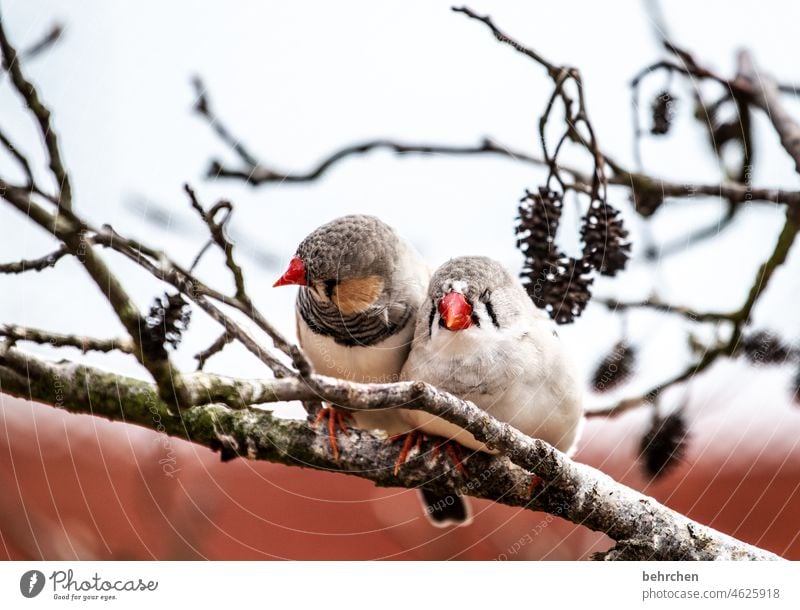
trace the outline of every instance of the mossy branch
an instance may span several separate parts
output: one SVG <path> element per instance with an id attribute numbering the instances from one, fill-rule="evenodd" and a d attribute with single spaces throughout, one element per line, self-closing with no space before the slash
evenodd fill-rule
<path id="1" fill-rule="evenodd" d="M 422 383 L 359 384 L 317 375 L 257 381 L 234 379 L 200 373 L 184 377 L 193 406 L 177 411 L 160 399 L 155 385 L 71 362 L 51 363 L 29 355 L 5 343 L 0 343 L 0 391 L 76 413 L 89 414 L 145 427 L 188 440 L 220 452 L 223 460 L 241 457 L 354 475 L 382 485 L 413 488 L 420 486 L 438 491 L 458 490 L 472 496 L 549 513 L 607 534 L 626 549 L 635 541 L 639 559 L 745 559 L 779 559 L 775 555 L 739 541 L 696 522 L 619 483 L 594 468 L 574 462 L 543 441 L 527 437 L 508 424 L 501 423 L 476 406 Z M 466 477 L 423 450 L 395 475 L 393 471 L 399 447 L 366 431 L 351 430 L 342 436 L 339 459 L 332 457 L 326 435 L 304 421 L 281 420 L 265 410 L 249 408 L 251 404 L 317 399 L 353 410 L 401 407 L 424 410 L 464 427 L 479 439 L 502 451 L 500 457 L 477 453 L 468 457 Z M 529 496 L 530 473 L 537 473 L 545 482 Z"/>

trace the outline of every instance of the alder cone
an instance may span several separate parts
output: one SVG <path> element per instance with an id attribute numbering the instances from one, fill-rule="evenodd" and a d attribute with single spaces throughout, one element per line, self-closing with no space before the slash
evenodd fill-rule
<path id="1" fill-rule="evenodd" d="M 678 410 L 665 417 L 656 416 L 653 420 L 650 428 L 642 438 L 640 446 L 640 459 L 645 472 L 653 478 L 661 477 L 681 461 L 685 454 L 688 434 L 687 424 L 682 410 Z"/>
<path id="2" fill-rule="evenodd" d="M 609 204 L 601 201 L 593 201 L 583 220 L 581 234 L 584 244 L 583 252 L 584 260 L 601 274 L 612 277 L 625 268 L 630 256 L 631 245 L 628 239 L 628 232 L 624 225 L 620 212 Z"/>
<path id="3" fill-rule="evenodd" d="M 188 329 L 191 317 L 191 307 L 180 293 L 171 294 L 165 293 L 163 297 L 156 297 L 144 321 L 141 334 L 141 342 L 144 356 L 152 360 L 158 360 L 166 357 L 167 346 L 175 350 L 180 343 L 183 333 Z"/>
<path id="4" fill-rule="evenodd" d="M 562 195 L 541 186 L 536 193 L 527 192 L 520 202 L 516 229 L 517 245 L 525 257 L 521 278 L 528 293 L 536 305 L 546 311 L 559 324 L 570 323 L 583 312 L 591 297 L 590 286 L 593 281 L 590 275 L 592 268 L 585 260 L 568 257 L 557 248 L 555 241 L 563 206 Z"/>
<path id="5" fill-rule="evenodd" d="M 621 385 L 631 377 L 635 369 L 637 353 L 636 348 L 623 340 L 616 343 L 609 353 L 604 357 L 595 370 L 592 376 L 592 388 L 597 392 L 607 392 Z"/>

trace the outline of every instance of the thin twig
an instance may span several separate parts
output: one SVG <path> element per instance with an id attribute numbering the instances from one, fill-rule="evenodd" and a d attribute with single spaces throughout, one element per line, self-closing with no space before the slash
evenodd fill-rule
<path id="1" fill-rule="evenodd" d="M 0 195 L 21 213 L 60 240 L 67 249 L 82 265 L 104 296 L 136 346 L 135 354 L 138 360 L 148 371 L 156 382 L 164 399 L 178 405 L 186 401 L 180 376 L 173 367 L 168 357 L 156 359 L 146 356 L 141 341 L 142 332 L 145 322 L 138 309 L 117 278 L 92 248 L 90 240 L 86 230 L 79 219 L 71 210 L 60 209 L 57 214 L 51 214 L 33 200 L 29 192 L 19 189 L 0 180 Z"/>
<path id="2" fill-rule="evenodd" d="M 499 29 L 493 22 L 489 16 L 480 16 L 468 7 L 451 7 L 453 12 L 464 14 L 470 18 L 482 22 L 487 26 L 498 41 L 508 45 L 520 53 L 532 59 L 546 69 L 551 79 L 557 79 L 563 68 L 547 60 L 539 53 L 533 49 L 524 45 Z"/>
<path id="3" fill-rule="evenodd" d="M 8 137 L 0 129 L 0 143 L 18 163 L 26 177 L 27 182 L 26 186 L 30 188 L 34 186 L 35 182 L 28 159 L 22 154 L 17 146 L 12 143 Z"/>
<path id="4" fill-rule="evenodd" d="M 720 358 L 733 356 L 737 353 L 743 330 L 749 321 L 754 307 L 765 290 L 776 269 L 784 263 L 800 229 L 800 211 L 790 208 L 786 212 L 786 221 L 773 251 L 757 272 L 747 298 L 739 309 L 730 313 L 703 313 L 684 308 L 680 308 L 656 301 L 648 301 L 641 303 L 619 303 L 611 300 L 599 301 L 612 309 L 624 309 L 634 307 L 649 307 L 660 311 L 676 313 L 695 321 L 727 321 L 732 323 L 731 337 L 726 343 L 707 349 L 701 358 L 687 366 L 681 373 L 634 397 L 624 399 L 612 405 L 587 411 L 587 417 L 614 417 L 654 400 L 666 389 L 690 379 L 706 369 Z"/>
<path id="5" fill-rule="evenodd" d="M 129 354 L 133 354 L 135 349 L 134 343 L 126 337 L 107 339 L 102 339 L 86 336 L 70 334 L 65 334 L 17 325 L 0 325 L 0 336 L 9 340 L 12 344 L 16 342 L 25 341 L 57 347 L 75 347 L 85 353 L 89 351 L 109 352 L 118 351 Z"/>
<path id="6" fill-rule="evenodd" d="M 16 51 L 9 41 L 4 30 L 2 17 L 0 15 L 0 51 L 2 51 L 2 66 L 8 73 L 15 88 L 24 101 L 37 121 L 40 133 L 44 139 L 47 152 L 49 165 L 59 189 L 58 205 L 65 210 L 70 210 L 72 203 L 72 194 L 69 176 L 62 160 L 57 135 L 53 128 L 49 109 L 41 102 L 37 90 L 33 84 L 23 75 Z"/>
<path id="7" fill-rule="evenodd" d="M 256 159 L 242 143 L 240 139 L 236 138 L 218 118 L 211 108 L 211 103 L 207 93 L 207 89 L 200 77 L 196 76 L 192 79 L 192 84 L 195 90 L 196 99 L 194 106 L 194 110 L 207 121 L 212 128 L 222 140 L 234 150 L 247 165 L 254 167 L 257 163 Z"/>
<path id="8" fill-rule="evenodd" d="M 243 272 L 233 255 L 233 245 L 225 234 L 226 226 L 232 216 L 233 206 L 229 201 L 218 201 L 207 213 L 198 200 L 195 191 L 186 183 L 184 189 L 190 199 L 191 204 L 205 223 L 211 235 L 212 240 L 222 251 L 225 257 L 226 264 L 233 277 L 236 290 L 235 299 L 251 306 L 251 300 L 246 291 Z M 216 217 L 220 212 L 224 212 L 222 219 L 218 221 Z"/>
<path id="9" fill-rule="evenodd" d="M 36 259 L 25 259 L 15 262 L 0 264 L 0 274 L 17 274 L 29 271 L 40 271 L 54 266 L 62 258 L 69 253 L 69 250 L 63 245 L 53 252 Z"/>
<path id="10" fill-rule="evenodd" d="M 202 371 L 208 359 L 209 359 L 214 355 L 222 351 L 224 347 L 233 341 L 234 337 L 226 332 L 221 334 L 209 347 L 197 353 L 194 357 L 197 361 L 197 366 L 196 371 Z"/>
<path id="11" fill-rule="evenodd" d="M 475 146 L 406 143 L 392 140 L 377 140 L 349 145 L 335 151 L 313 168 L 305 172 L 282 172 L 259 164 L 241 169 L 231 168 L 215 160 L 208 172 L 209 177 L 241 180 L 253 186 L 271 184 L 311 182 L 318 179 L 342 160 L 376 150 L 384 149 L 401 154 L 471 156 L 488 154 L 507 158 L 539 167 L 547 167 L 547 162 L 528 153 L 514 149 L 485 138 L 482 143 Z M 753 201 L 800 206 L 800 192 L 769 188 L 755 188 L 736 183 L 702 184 L 672 182 L 665 179 L 627 170 L 615 163 L 608 178 L 609 184 L 633 188 L 641 192 L 656 190 L 666 197 L 696 199 L 700 196 L 718 197 L 738 202 Z M 573 188 L 588 191 L 591 178 L 579 170 L 559 163 L 558 170 L 569 174 L 574 178 Z"/>
<path id="12" fill-rule="evenodd" d="M 756 69 L 752 56 L 747 50 L 742 50 L 738 56 L 738 68 L 737 83 L 746 82 L 751 89 L 753 102 L 766 113 L 775 130 L 779 136 L 781 144 L 794 161 L 796 171 L 800 174 L 800 126 L 786 110 L 780 97 L 778 86 L 770 76 Z"/>
<path id="13" fill-rule="evenodd" d="M 723 313 L 725 312 L 703 312 L 686 307 L 665 302 L 654 298 L 643 301 L 625 302 L 610 298 L 595 297 L 593 301 L 604 306 L 614 312 L 622 312 L 632 309 L 651 309 L 663 313 L 678 315 L 686 318 L 694 322 L 710 322 L 733 321 L 738 317 L 738 312 Z"/>
<path id="14" fill-rule="evenodd" d="M 231 168 L 216 160 L 212 162 L 207 174 L 210 178 L 230 178 L 242 180 L 252 185 L 275 183 L 302 183 L 317 180 L 339 162 L 354 156 L 360 156 L 376 150 L 386 150 L 401 155 L 417 154 L 424 155 L 448 155 L 461 156 L 494 155 L 508 157 L 539 166 L 546 165 L 544 161 L 519 150 L 514 150 L 487 138 L 477 145 L 470 146 L 406 143 L 385 139 L 373 140 L 351 144 L 335 151 L 327 156 L 312 168 L 304 172 L 283 172 L 260 163 L 246 164 L 243 169 Z"/>
<path id="15" fill-rule="evenodd" d="M 64 26 L 59 23 L 54 23 L 43 35 L 40 40 L 30 45 L 22 51 L 21 55 L 24 60 L 30 60 L 45 53 L 54 45 L 62 39 L 64 32 Z"/>
<path id="16" fill-rule="evenodd" d="M 109 227 L 104 227 L 106 229 L 91 236 L 91 242 L 111 248 L 123 254 L 129 259 L 149 272 L 155 277 L 172 285 L 196 303 L 231 332 L 236 333 L 237 338 L 246 337 L 246 345 L 250 351 L 271 368 L 276 375 L 284 376 L 291 370 L 257 344 L 246 331 L 203 297 L 209 298 L 237 309 L 251 320 L 270 337 L 275 347 L 291 358 L 296 369 L 303 374 L 308 374 L 313 369 L 300 348 L 290 342 L 252 306 L 224 294 L 210 287 L 169 258 L 165 253 L 151 249 L 129 238 L 124 237 Z"/>
<path id="17" fill-rule="evenodd" d="M 593 125 L 589 119 L 582 78 L 578 69 L 570 66 L 559 66 L 547 60 L 539 53 L 516 40 L 498 28 L 489 16 L 481 16 L 466 7 L 452 7 L 453 12 L 461 13 L 486 25 L 496 39 L 535 61 L 539 65 L 545 68 L 549 77 L 553 81 L 554 89 L 539 122 L 540 141 L 546 162 L 550 169 L 549 177 L 556 177 L 563 190 L 567 185 L 559 174 L 558 153 L 563 143 L 567 138 L 583 147 L 593 157 L 594 167 L 589 179 L 576 186 L 577 192 L 585 192 L 584 186 L 589 186 L 588 193 L 593 201 L 606 202 L 608 180 L 605 169 L 605 160 L 598 143 Z M 548 154 L 545 136 L 545 130 L 556 99 L 560 99 L 563 105 L 565 129 L 553 156 Z M 577 105 L 567 92 L 566 85 L 571 80 L 577 89 Z M 583 136 L 580 131 L 581 126 L 587 131 L 587 137 Z"/>
<path id="18" fill-rule="evenodd" d="M 550 167 L 548 162 L 527 152 L 507 146 L 491 138 L 484 138 L 478 145 L 458 145 L 431 143 L 416 143 L 385 139 L 372 140 L 346 145 L 330 153 L 309 170 L 298 172 L 281 171 L 257 161 L 252 153 L 243 154 L 233 147 L 245 165 L 241 168 L 233 168 L 217 160 L 213 160 L 207 174 L 210 178 L 224 178 L 241 180 L 251 185 L 283 184 L 312 182 L 319 179 L 340 162 L 352 157 L 364 155 L 377 150 L 385 150 L 401 155 L 427 155 L 472 156 L 493 155 L 540 167 Z M 607 178 L 609 184 L 628 187 L 640 193 L 656 191 L 666 197 L 694 199 L 698 196 L 707 196 L 723 198 L 733 202 L 766 202 L 800 206 L 800 191 L 787 191 L 769 188 L 757 188 L 739 183 L 699 184 L 672 182 L 659 177 L 629 171 L 605 156 L 605 161 L 613 171 Z M 557 163 L 557 171 L 569 174 L 574 179 L 569 188 L 582 192 L 590 192 L 592 177 L 577 169 Z M 214 125 L 224 126 L 220 117 L 213 114 Z M 238 139 L 231 137 L 221 139 L 229 145 Z M 203 100 L 208 104 L 208 92 L 203 88 Z M 224 128 L 229 136 L 231 130 Z"/>

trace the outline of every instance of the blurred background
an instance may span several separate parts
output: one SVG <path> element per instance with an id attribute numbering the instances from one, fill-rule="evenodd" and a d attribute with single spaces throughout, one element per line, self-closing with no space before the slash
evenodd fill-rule
<path id="1" fill-rule="evenodd" d="M 224 197 L 237 205 L 230 229 L 255 302 L 286 334 L 293 334 L 293 290 L 270 290 L 299 241 L 316 226 L 344 213 L 375 213 L 397 228 L 435 265 L 456 254 L 488 254 L 518 272 L 523 257 L 515 247 L 514 222 L 520 196 L 543 183 L 545 170 L 498 157 L 396 156 L 381 151 L 342 162 L 314 183 L 255 186 L 205 177 L 212 157 L 236 166 L 238 159 L 192 109 L 197 97 L 190 80 L 200 75 L 216 112 L 265 165 L 302 172 L 342 145 L 383 136 L 406 142 L 472 145 L 489 135 L 510 147 L 538 154 L 537 122 L 552 88 L 541 68 L 493 39 L 482 25 L 451 12 L 447 2 L 361 3 L 207 2 L 0 0 L 4 27 L 18 48 L 34 43 L 58 21 L 65 33 L 53 48 L 24 65 L 52 112 L 81 213 L 160 248 L 188 266 L 208 235 L 190 208 L 181 187 L 188 180 L 207 204 Z M 413 490 L 377 489 L 365 480 L 243 460 L 224 463 L 207 449 L 141 429 L 0 396 L 0 557 L 8 559 L 581 559 L 612 544 L 606 537 L 547 515 L 477 501 L 474 525 L 454 530 L 435 530 L 422 516 Z M 792 366 L 754 367 L 740 359 L 719 361 L 709 371 L 663 394 L 661 409 L 683 408 L 689 429 L 685 452 L 675 467 L 655 481 L 644 474 L 637 454 L 651 411 L 639 408 L 617 418 L 590 420 L 576 457 L 699 521 L 789 558 L 800 559 L 800 409 L 792 399 Z M 687 234 L 719 219 L 726 202 L 707 196 L 669 202 L 648 221 L 634 214 L 625 189 L 611 189 L 609 200 L 622 210 L 633 242 L 632 261 L 619 277 L 595 279 L 594 295 L 641 301 L 656 291 L 666 301 L 707 311 L 736 309 L 744 300 L 759 266 L 773 249 L 785 213 L 780 205 L 749 203 L 719 235 L 700 244 L 682 243 Z M 634 167 L 629 79 L 662 54 L 643 3 L 472 1 L 470 8 L 491 15 L 499 26 L 553 61 L 580 67 L 592 120 L 602 149 L 627 167 Z M 736 49 L 750 47 L 761 67 L 783 82 L 798 82 L 796 26 L 800 8 L 791 2 L 717 2 L 670 1 L 664 9 L 671 36 L 721 73 L 734 74 Z M 585 372 L 587 391 L 593 368 L 623 335 L 640 352 L 634 377 L 610 393 L 587 392 L 587 407 L 602 406 L 642 392 L 682 370 L 690 360 L 687 329 L 708 341 L 716 330 L 646 310 L 620 316 L 593 302 L 575 323 L 558 328 Z M 39 273 L 0 277 L 0 322 L 103 337 L 121 334 L 121 326 L 78 264 L 66 259 Z M 692 112 L 692 89 L 676 79 L 677 114 L 669 136 L 643 140 L 642 155 L 646 172 L 680 182 L 719 183 L 722 167 Z M 754 311 L 753 328 L 768 328 L 794 344 L 800 327 L 800 254 L 794 249 Z M 755 114 L 753 185 L 798 189 L 798 177 L 764 115 Z M 34 258 L 53 249 L 54 241 L 8 206 L 0 205 L 0 262 Z M 37 131 L 12 90 L 0 78 L 0 124 L 37 162 L 42 160 Z M 24 345 L 34 354 L 83 361 L 127 375 L 148 378 L 132 358 Z M 208 362 L 208 371 L 250 377 L 265 375 L 262 363 L 234 344 Z M 187 370 L 218 332 L 211 321 L 198 312 L 174 360 Z M 164 290 L 143 272 L 104 252 L 143 310 Z M 209 252 L 198 272 L 208 283 L 230 289 L 229 277 L 217 252 Z M 643 108 L 665 85 L 666 78 L 654 75 L 642 91 Z M 302 417 L 297 404 L 277 408 L 284 417 Z M 579 215 L 567 200 L 563 224 L 575 223 Z M 800 103 L 786 95 L 788 110 L 800 118 Z M 12 161 L 0 155 L 1 171 L 13 173 Z M 174 462 L 174 476 L 165 476 L 164 459 Z"/>

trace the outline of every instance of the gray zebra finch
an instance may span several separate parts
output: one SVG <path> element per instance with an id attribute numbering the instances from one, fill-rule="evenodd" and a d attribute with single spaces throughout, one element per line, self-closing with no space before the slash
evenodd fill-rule
<path id="1" fill-rule="evenodd" d="M 570 452 L 576 443 L 583 420 L 581 382 L 547 315 L 535 306 L 523 287 L 502 265 L 486 257 L 458 257 L 450 260 L 433 273 L 426 298 L 418 314 L 412 349 L 401 374 L 402 379 L 423 381 L 474 403 L 501 421 L 509 423 L 527 435 L 544 440 L 563 452 Z M 487 447 L 462 428 L 422 411 L 402 410 L 402 416 L 413 430 L 449 439 L 467 448 L 492 453 Z M 454 494 L 443 496 L 422 489 L 422 499 L 428 516 L 435 525 L 459 524 L 469 520 L 469 511 L 462 497 Z"/>
<path id="2" fill-rule="evenodd" d="M 417 251 L 390 227 L 377 218 L 365 215 L 347 215 L 318 227 L 301 242 L 287 269 L 274 286 L 300 285 L 296 303 L 297 334 L 301 345 L 318 373 L 358 382 L 386 383 L 396 381 L 410 350 L 417 310 L 425 297 L 430 271 Z M 392 435 L 407 429 L 396 408 L 351 414 L 356 424 L 361 429 L 381 429 Z M 318 422 L 326 417 L 332 452 L 339 457 L 335 435 L 337 427 L 345 429 L 344 420 L 351 415 L 326 406 L 320 414 Z"/>

